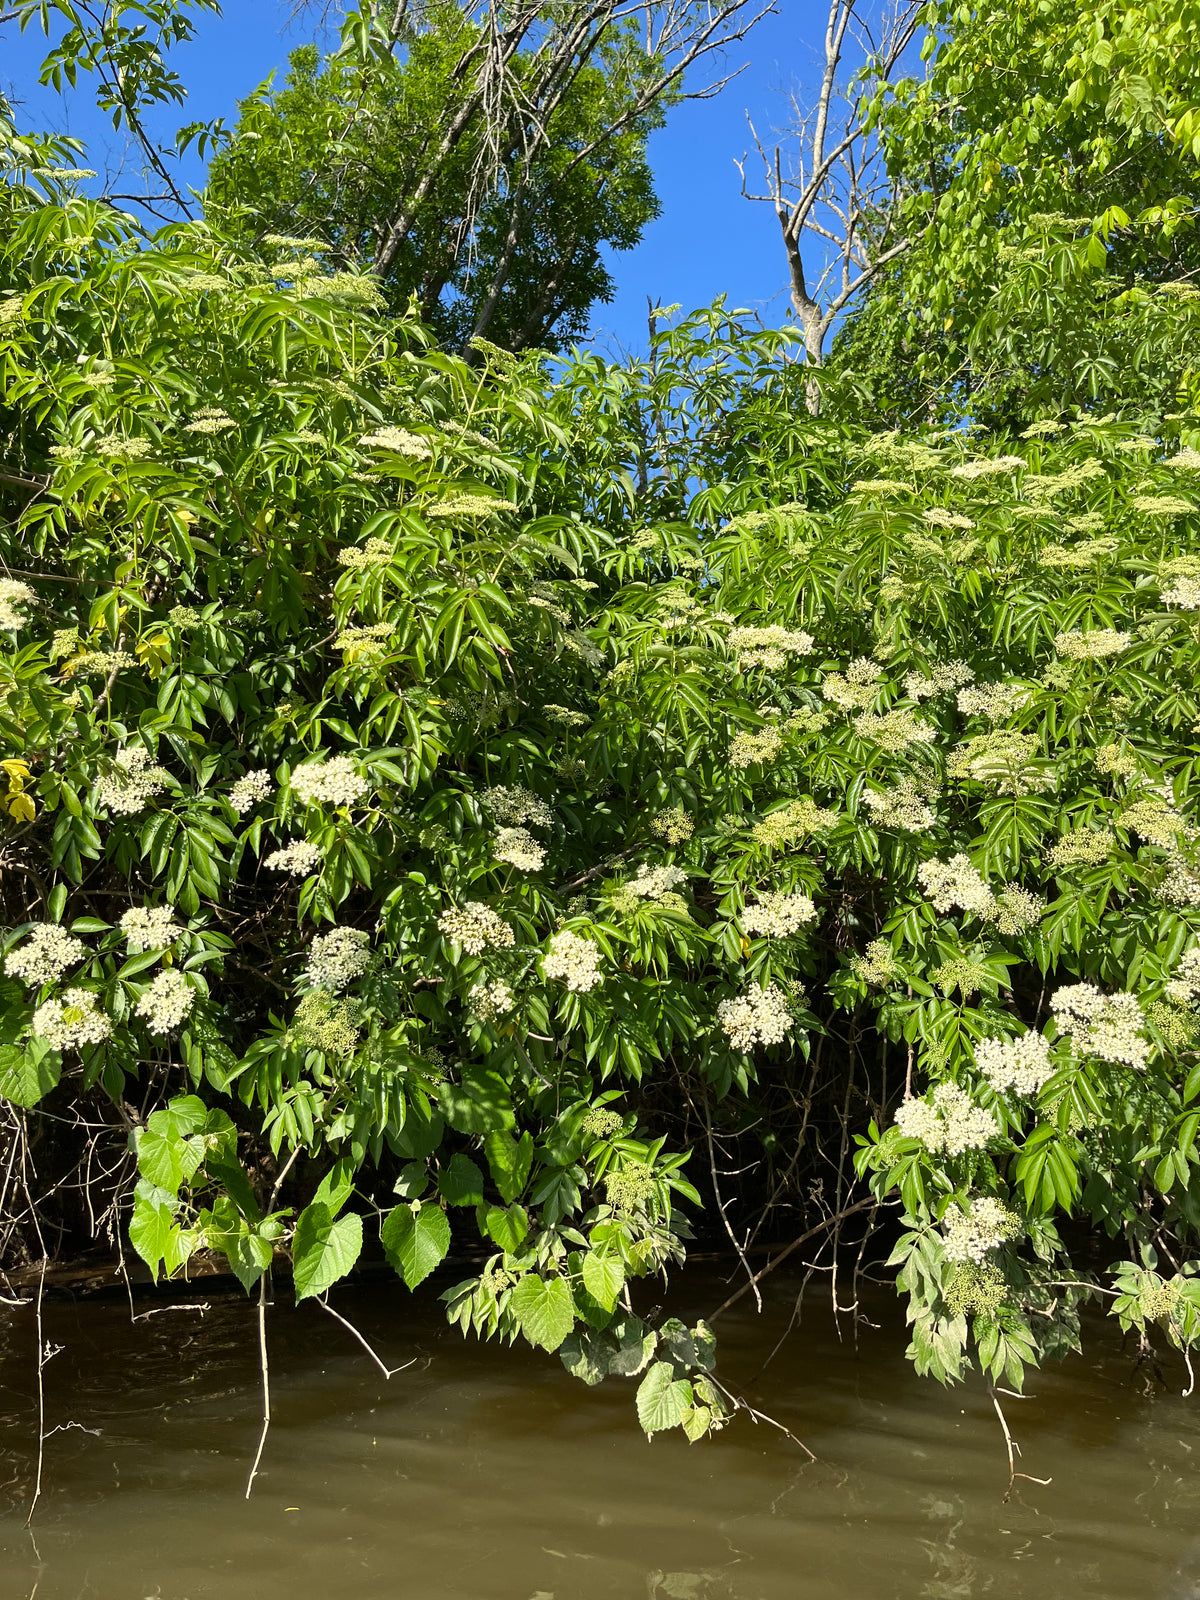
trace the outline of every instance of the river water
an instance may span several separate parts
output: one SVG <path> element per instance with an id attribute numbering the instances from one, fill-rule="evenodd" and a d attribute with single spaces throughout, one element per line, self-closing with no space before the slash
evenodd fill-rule
<path id="1" fill-rule="evenodd" d="M 551 1356 L 466 1342 L 440 1321 L 440 1309 L 388 1287 L 343 1288 L 334 1300 L 393 1364 L 417 1363 L 387 1382 L 346 1333 L 312 1303 L 295 1310 L 281 1298 L 269 1322 L 275 1417 L 252 1501 L 242 1495 L 257 1435 L 260 1403 L 253 1309 L 241 1300 L 213 1295 L 207 1313 L 173 1309 L 132 1324 L 127 1304 L 46 1300 L 45 1337 L 60 1349 L 45 1370 L 46 1440 L 44 1488 L 31 1531 L 24 1529 L 36 1452 L 33 1309 L 0 1314 L 0 1600 L 751 1600 L 1200 1600 L 1200 1399 L 1181 1399 L 1182 1367 L 1167 1366 L 1162 1384 L 1134 1369 L 1106 1324 L 1096 1323 L 1086 1355 L 1032 1379 L 1029 1400 L 1005 1402 L 1025 1470 L 1051 1484 L 1022 1483 L 1005 1504 L 1008 1471 L 1000 1428 L 980 1382 L 946 1393 L 906 1365 L 902 1322 L 888 1292 L 868 1308 L 875 1324 L 838 1338 L 827 1300 L 807 1300 L 803 1322 L 762 1370 L 791 1313 L 788 1285 L 775 1283 L 763 1317 L 741 1309 L 721 1319 L 721 1375 L 801 1437 L 819 1458 L 814 1465 L 780 1432 L 742 1417 L 707 1444 L 639 1434 L 630 1382 L 585 1389 Z M 724 1298 L 724 1285 L 693 1276 L 670 1309 L 694 1317 Z"/>

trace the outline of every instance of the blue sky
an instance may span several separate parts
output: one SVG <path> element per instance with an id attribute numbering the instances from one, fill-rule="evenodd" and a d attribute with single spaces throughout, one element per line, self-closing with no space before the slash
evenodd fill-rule
<path id="1" fill-rule="evenodd" d="M 747 110 L 764 136 L 787 119 L 786 91 L 795 81 L 813 82 L 827 8 L 822 0 L 777 0 L 777 14 L 765 18 L 741 45 L 732 48 L 723 69 L 745 68 L 715 99 L 684 104 L 672 112 L 665 128 L 652 136 L 650 152 L 663 212 L 634 251 L 614 255 L 610 264 L 618 289 L 613 304 L 595 308 L 592 341 L 602 349 L 641 348 L 646 335 L 646 296 L 690 309 L 727 293 L 731 305 L 750 307 L 771 323 L 782 322 L 787 310 L 785 262 L 772 209 L 743 200 L 735 160 L 748 148 Z M 158 118 L 157 131 L 166 138 L 183 122 L 236 115 L 236 103 L 274 69 L 285 67 L 287 52 L 306 39 L 306 31 L 288 23 L 288 9 L 277 0 L 226 0 L 222 18 L 201 17 L 196 41 L 173 51 L 170 62 L 190 89 L 183 112 L 171 108 Z M 45 43 L 35 26 L 20 37 L 11 23 L 0 31 L 0 87 L 25 106 L 20 122 L 74 134 L 88 142 L 89 164 L 102 170 L 121 164 L 125 141 L 96 109 L 86 86 L 62 101 L 35 82 Z M 199 163 L 184 171 L 189 182 L 200 181 Z"/>

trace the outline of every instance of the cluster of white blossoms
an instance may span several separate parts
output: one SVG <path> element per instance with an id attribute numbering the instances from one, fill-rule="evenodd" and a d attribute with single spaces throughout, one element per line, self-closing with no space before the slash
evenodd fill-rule
<path id="1" fill-rule="evenodd" d="M 1188 829 L 1185 819 L 1160 795 L 1151 794 L 1148 798 L 1138 800 L 1124 809 L 1116 819 L 1117 826 L 1137 834 L 1151 843 L 1167 849 L 1177 846 L 1180 836 L 1185 835 Z"/>
<path id="2" fill-rule="evenodd" d="M 600 951 L 594 943 L 567 930 L 562 930 L 550 939 L 548 949 L 543 959 L 543 972 L 546 979 L 561 979 L 569 990 L 579 993 L 589 992 L 602 980 L 599 969 Z"/>
<path id="3" fill-rule="evenodd" d="M 958 1155 L 970 1149 L 981 1149 L 999 1132 L 994 1116 L 971 1099 L 970 1095 L 951 1082 L 936 1085 L 929 1098 L 910 1098 L 899 1107 L 896 1114 L 896 1125 L 905 1136 L 918 1140 L 932 1154 Z"/>
<path id="4" fill-rule="evenodd" d="M 118 924 L 127 937 L 127 947 L 130 954 L 167 949 L 183 935 L 185 929 L 174 921 L 174 906 L 168 904 L 158 907 L 134 907 L 122 915 Z"/>
<path id="5" fill-rule="evenodd" d="M 546 860 L 546 849 L 523 827 L 502 827 L 498 832 L 494 848 L 496 860 L 515 866 L 519 870 L 527 873 L 540 871 Z"/>
<path id="6" fill-rule="evenodd" d="M 960 513 L 955 513 L 944 507 L 929 507 L 922 512 L 923 520 L 931 526 L 946 529 L 971 530 L 977 526 L 971 519 Z"/>
<path id="7" fill-rule="evenodd" d="M 892 948 L 886 941 L 879 939 L 869 942 L 863 953 L 853 955 L 850 959 L 850 969 L 856 978 L 874 987 L 885 987 L 899 975 L 900 967 Z"/>
<path id="8" fill-rule="evenodd" d="M 155 1034 L 165 1034 L 181 1024 L 191 1011 L 196 997 L 196 991 L 189 986 L 182 973 L 173 967 L 159 973 L 137 1002 L 136 1014 L 146 1019 L 150 1031 Z"/>
<path id="9" fill-rule="evenodd" d="M 784 848 L 801 838 L 830 831 L 839 822 L 839 814 L 833 809 L 818 807 L 811 796 L 807 795 L 791 801 L 764 816 L 750 831 L 755 843 L 769 849 Z"/>
<path id="10" fill-rule="evenodd" d="M 918 880 L 925 896 L 939 913 L 946 913 L 957 907 L 966 912 L 990 920 L 995 912 L 995 896 L 965 853 L 956 853 L 948 862 L 933 860 L 922 863 L 918 868 Z"/>
<path id="11" fill-rule="evenodd" d="M 492 813 L 498 822 L 518 826 L 527 824 L 549 826 L 554 823 L 554 813 L 548 804 L 522 785 L 496 786 L 485 789 L 478 798 Z"/>
<path id="12" fill-rule="evenodd" d="M 998 932 L 1005 936 L 1018 936 L 1039 923 L 1046 909 L 1046 902 L 1043 898 L 1015 884 L 1008 884 L 996 899 L 995 907 L 990 919 Z"/>
<path id="13" fill-rule="evenodd" d="M 854 719 L 853 726 L 859 737 L 873 742 L 886 752 L 898 753 L 915 744 L 932 744 L 936 738 L 936 729 L 908 708 L 901 707 L 881 714 L 862 712 Z"/>
<path id="14" fill-rule="evenodd" d="M 367 793 L 368 787 L 366 780 L 358 773 L 349 757 L 336 756 L 328 759 L 312 762 L 293 768 L 290 779 L 292 791 L 307 803 L 340 806 L 353 804 Z"/>
<path id="15" fill-rule="evenodd" d="M 1182 957 L 1173 976 L 1166 985 L 1166 993 L 1169 999 L 1180 1005 L 1195 1006 L 1200 1003 L 1200 945 L 1186 952 Z"/>
<path id="16" fill-rule="evenodd" d="M 952 660 L 945 663 L 934 663 L 926 673 L 911 671 L 904 678 L 904 689 L 907 696 L 916 700 L 923 700 L 953 692 L 962 686 L 971 683 L 974 677 L 973 669 L 962 660 Z"/>
<path id="17" fill-rule="evenodd" d="M 1080 1054 L 1127 1065 L 1140 1070 L 1147 1066 L 1151 1047 L 1143 1032 L 1145 1019 L 1136 995 L 1126 992 L 1104 995 L 1094 984 L 1083 982 L 1060 989 L 1053 995 L 1050 1005 L 1060 1035 L 1070 1036 Z"/>
<path id="18" fill-rule="evenodd" d="M 981 715 L 993 722 L 1001 721 L 1028 701 L 1032 690 L 1020 684 L 988 683 L 962 689 L 957 696 L 957 709 L 964 714 Z"/>
<path id="19" fill-rule="evenodd" d="M 1023 1095 L 1034 1095 L 1053 1076 L 1056 1068 L 1051 1058 L 1049 1041 L 1040 1032 L 1028 1031 L 1015 1039 L 985 1038 L 980 1040 L 974 1051 L 975 1065 L 994 1088 L 1001 1092 L 1010 1090 Z"/>
<path id="20" fill-rule="evenodd" d="M 85 1044 L 98 1044 L 110 1037 L 112 1029 L 109 1017 L 98 1009 L 96 993 L 78 988 L 67 988 L 61 997 L 48 1000 L 35 1010 L 31 1023 L 31 1033 L 57 1050 L 76 1049 Z"/>
<path id="21" fill-rule="evenodd" d="M 756 667 L 778 670 L 785 666 L 788 655 L 807 655 L 812 652 L 814 641 L 813 636 L 804 631 L 787 629 L 779 625 L 763 626 L 737 626 L 730 629 L 727 638 L 728 645 L 737 655 L 737 665 L 740 672 Z"/>
<path id="22" fill-rule="evenodd" d="M 694 822 L 681 807 L 673 807 L 660 812 L 651 820 L 651 829 L 666 841 L 669 846 L 676 846 L 685 843 L 694 836 Z"/>
<path id="23" fill-rule="evenodd" d="M 151 798 L 166 787 L 170 777 L 161 766 L 151 764 L 149 753 L 142 745 L 135 745 L 120 750 L 115 754 L 113 771 L 96 777 L 95 788 L 97 801 L 116 814 L 131 815 L 141 812 Z"/>
<path id="24" fill-rule="evenodd" d="M 884 791 L 864 789 L 862 799 L 876 826 L 897 828 L 910 832 L 923 832 L 932 828 L 937 822 L 936 812 L 921 793 L 912 777 L 900 776 L 892 789 Z"/>
<path id="25" fill-rule="evenodd" d="M 729 747 L 728 758 L 730 766 L 740 770 L 755 764 L 771 762 L 783 748 L 783 735 L 777 727 L 768 726 L 756 732 L 743 731 L 736 734 Z"/>
<path id="26" fill-rule="evenodd" d="M 321 860 L 322 852 L 319 846 L 306 840 L 295 840 L 270 854 L 264 859 L 264 865 L 267 869 L 284 872 L 294 876 L 307 876 Z"/>
<path id="27" fill-rule="evenodd" d="M 1174 854 L 1169 858 L 1166 876 L 1156 892 L 1158 898 L 1167 904 L 1182 906 L 1200 906 L 1200 873 L 1182 854 Z"/>
<path id="28" fill-rule="evenodd" d="M 183 431 L 201 435 L 216 435 L 237 426 L 235 420 L 221 408 L 205 408 L 194 413 L 192 422 L 184 425 Z"/>
<path id="29" fill-rule="evenodd" d="M 1116 837 L 1111 831 L 1080 827 L 1062 836 L 1047 853 L 1048 863 L 1055 868 L 1096 865 L 1106 860 L 1116 842 Z"/>
<path id="30" fill-rule="evenodd" d="M 314 938 L 310 947 L 304 976 L 310 985 L 335 993 L 342 989 L 367 969 L 370 954 L 368 934 L 356 928 L 340 926 Z"/>
<path id="31" fill-rule="evenodd" d="M 773 938 L 787 937 L 798 933 L 803 927 L 816 921 L 818 914 L 813 900 L 805 894 L 763 891 L 758 893 L 758 904 L 744 908 L 741 920 L 746 933 L 757 936 Z"/>
<path id="32" fill-rule="evenodd" d="M 467 1000 L 468 1009 L 482 1022 L 493 1022 L 512 1011 L 516 1002 L 510 986 L 501 980 L 477 983 L 470 991 Z"/>
<path id="33" fill-rule="evenodd" d="M 497 949 L 511 947 L 515 941 L 512 929 L 497 913 L 484 903 L 472 901 L 461 907 L 450 907 L 439 917 L 438 928 L 445 937 L 460 944 L 467 953 L 478 956 L 488 948 Z"/>
<path id="34" fill-rule="evenodd" d="M 785 994 L 773 983 L 766 990 L 752 984 L 742 995 L 722 1001 L 717 1008 L 718 1021 L 733 1048 L 748 1053 L 758 1044 L 771 1045 L 780 1043 L 790 1032 L 792 1024 L 791 1010 Z"/>
<path id="35" fill-rule="evenodd" d="M 1200 451 L 1189 447 L 1180 450 L 1172 457 L 1167 458 L 1163 464 L 1168 467 L 1177 470 L 1200 471 Z"/>
<path id="36" fill-rule="evenodd" d="M 950 473 L 952 477 L 968 480 L 973 480 L 992 475 L 997 475 L 1026 468 L 1027 464 L 1024 459 L 1011 455 L 1003 455 L 992 458 L 983 458 L 964 462 L 952 468 Z"/>
<path id="37" fill-rule="evenodd" d="M 33 602 L 36 598 L 35 592 L 25 583 L 11 579 L 0 580 L 0 631 L 17 631 L 26 625 L 27 618 L 20 608 Z"/>
<path id="38" fill-rule="evenodd" d="M 1177 496 L 1163 495 L 1135 495 L 1130 502 L 1133 508 L 1147 515 L 1173 517 L 1193 514 L 1196 508 L 1192 503 Z"/>
<path id="39" fill-rule="evenodd" d="M 1061 631 L 1055 635 L 1055 648 L 1059 655 L 1075 660 L 1091 660 L 1104 658 L 1120 653 L 1128 647 L 1132 638 L 1131 633 L 1110 629 Z"/>
<path id="40" fill-rule="evenodd" d="M 31 928 L 29 941 L 18 949 L 9 953 L 5 962 L 5 972 L 19 978 L 32 988 L 56 981 L 66 969 L 79 961 L 86 951 L 83 941 L 58 924 L 42 923 Z"/>
<path id="41" fill-rule="evenodd" d="M 951 1204 L 942 1220 L 945 1258 L 949 1261 L 981 1263 L 988 1254 L 1023 1231 L 1019 1218 L 996 1198 L 985 1196 L 970 1201 L 965 1209 Z"/>
<path id="42" fill-rule="evenodd" d="M 419 436 L 397 426 L 383 426 L 360 438 L 359 445 L 365 448 L 389 451 L 417 460 L 431 460 L 432 452 L 427 443 Z"/>
<path id="43" fill-rule="evenodd" d="M 1181 576 L 1174 579 L 1170 587 L 1162 590 L 1161 600 L 1166 607 L 1186 610 L 1200 610 L 1200 579 L 1193 577 L 1185 577 Z"/>
<path id="44" fill-rule="evenodd" d="M 843 710 L 861 708 L 869 705 L 876 695 L 879 681 L 883 674 L 883 668 L 869 657 L 860 657 L 851 662 L 844 673 L 834 672 L 825 675 L 822 685 L 823 697 Z"/>
<path id="45" fill-rule="evenodd" d="M 387 564 L 393 557 L 393 546 L 386 540 L 379 537 L 371 537 L 361 546 L 348 546 L 340 550 L 337 557 L 339 564 L 353 570 L 362 570 L 375 566 Z"/>
<path id="46" fill-rule="evenodd" d="M 683 869 L 672 865 L 652 867 L 644 863 L 639 868 L 636 877 L 627 884 L 630 894 L 655 901 L 660 901 L 687 883 L 687 874 Z"/>
<path id="47" fill-rule="evenodd" d="M 274 790 L 269 772 L 265 769 L 255 769 L 238 779 L 231 788 L 228 799 L 231 806 L 239 815 L 243 815 L 257 803 L 268 799 Z"/>

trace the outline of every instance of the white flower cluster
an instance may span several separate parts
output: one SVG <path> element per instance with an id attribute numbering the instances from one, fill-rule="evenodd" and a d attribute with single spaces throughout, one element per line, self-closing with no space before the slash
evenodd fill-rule
<path id="1" fill-rule="evenodd" d="M 1127 1065 L 1138 1070 L 1144 1069 L 1149 1061 L 1150 1045 L 1143 1033 L 1145 1019 L 1136 995 L 1127 992 L 1105 995 L 1093 984 L 1084 982 L 1059 989 L 1049 1002 L 1059 1033 L 1071 1037 L 1080 1054 Z"/>
<path id="2" fill-rule="evenodd" d="M 778 670 L 785 666 L 788 655 L 806 655 L 812 653 L 814 638 L 805 631 L 790 630 L 778 625 L 765 626 L 738 626 L 730 629 L 726 639 L 730 647 L 736 653 L 738 670 L 742 671 L 757 667 Z"/>
<path id="3" fill-rule="evenodd" d="M 914 744 L 932 744 L 936 737 L 936 728 L 918 717 L 910 708 L 902 707 L 879 714 L 864 711 L 854 719 L 853 726 L 859 737 L 873 742 L 886 751 L 897 753 Z"/>
<path id="4" fill-rule="evenodd" d="M 1200 946 L 1192 948 L 1183 955 L 1173 976 L 1166 985 L 1166 993 L 1169 999 L 1180 1005 L 1195 1006 L 1200 1002 Z"/>
<path id="5" fill-rule="evenodd" d="M 998 932 L 1005 936 L 1018 936 L 1039 923 L 1045 911 L 1046 903 L 1043 898 L 1015 884 L 1008 884 L 996 899 L 995 907 L 990 919 Z"/>
<path id="6" fill-rule="evenodd" d="M 445 937 L 460 944 L 467 953 L 478 956 L 487 948 L 497 949 L 511 947 L 515 943 L 512 928 L 494 911 L 482 902 L 470 901 L 462 907 L 450 907 L 439 917 L 438 928 Z"/>
<path id="7" fill-rule="evenodd" d="M 322 853 L 320 847 L 306 840 L 294 840 L 287 845 L 273 852 L 265 858 L 264 865 L 267 869 L 284 872 L 296 876 L 306 876 L 314 869 L 321 859 Z"/>
<path id="8" fill-rule="evenodd" d="M 1062 836 L 1046 854 L 1051 867 L 1060 868 L 1095 865 L 1107 859 L 1117 839 L 1111 831 L 1080 827 Z"/>
<path id="9" fill-rule="evenodd" d="M 1089 660 L 1105 658 L 1119 653 L 1128 647 L 1132 638 L 1131 633 L 1110 629 L 1062 631 L 1055 635 L 1055 648 L 1060 655 L 1072 660 Z"/>
<path id="10" fill-rule="evenodd" d="M 865 789 L 862 796 L 863 802 L 877 826 L 898 828 L 908 832 L 924 832 L 935 826 L 937 819 L 936 813 L 919 791 L 914 781 L 906 776 L 900 776 L 892 789 L 885 791 Z"/>
<path id="11" fill-rule="evenodd" d="M 741 996 L 721 1001 L 717 1008 L 718 1021 L 733 1048 L 748 1053 L 759 1043 L 771 1045 L 780 1043 L 791 1031 L 792 1019 L 787 997 L 774 983 L 764 990 L 752 984 Z"/>
<path id="12" fill-rule="evenodd" d="M 600 951 L 594 943 L 566 929 L 550 938 L 548 950 L 543 960 L 543 971 L 546 978 L 561 979 L 572 992 L 587 993 L 601 981 L 599 967 Z"/>
<path id="13" fill-rule="evenodd" d="M 977 525 L 969 518 L 943 507 L 929 507 L 923 513 L 923 518 L 930 526 L 948 529 L 971 530 Z"/>
<path id="14" fill-rule="evenodd" d="M 923 700 L 953 692 L 973 680 L 974 673 L 971 667 L 959 659 L 944 663 L 935 663 L 929 670 L 928 674 L 916 671 L 909 672 L 904 679 L 904 689 L 907 696 L 916 700 Z"/>
<path id="15" fill-rule="evenodd" d="M 985 1196 L 969 1202 L 965 1210 L 952 1204 L 942 1219 L 945 1258 L 950 1261 L 981 1263 L 988 1254 L 1022 1231 L 1019 1219 L 995 1197 Z"/>
<path id="16" fill-rule="evenodd" d="M 1181 854 L 1173 854 L 1168 863 L 1168 872 L 1163 882 L 1156 892 L 1159 899 L 1168 904 L 1183 906 L 1200 906 L 1200 874 Z"/>
<path id="17" fill-rule="evenodd" d="M 637 875 L 627 886 L 633 895 L 656 901 L 660 901 L 688 882 L 685 870 L 672 865 L 653 867 L 643 864 L 639 867 Z"/>
<path id="18" fill-rule="evenodd" d="M 985 1038 L 980 1040 L 974 1051 L 975 1065 L 994 1088 L 1001 1092 L 1011 1090 L 1022 1095 L 1034 1095 L 1053 1076 L 1056 1069 L 1050 1055 L 1050 1046 L 1043 1034 L 1033 1031 L 1028 1031 L 1015 1039 Z"/>
<path id="19" fill-rule="evenodd" d="M 367 794 L 368 784 L 357 771 L 349 757 L 338 756 L 294 767 L 291 774 L 291 789 L 306 803 L 339 806 L 350 805 Z"/>
<path id="20" fill-rule="evenodd" d="M 922 863 L 918 869 L 918 879 L 923 892 L 939 913 L 946 913 L 957 907 L 968 913 L 989 919 L 995 914 L 995 896 L 965 853 L 958 853 L 945 863 L 935 860 Z"/>
<path id="21" fill-rule="evenodd" d="M 1190 447 L 1181 449 L 1172 457 L 1167 458 L 1163 464 L 1168 467 L 1177 470 L 1200 471 L 1200 451 Z"/>
<path id="22" fill-rule="evenodd" d="M 111 1023 L 107 1015 L 97 1009 L 97 996 L 93 992 L 77 988 L 68 988 L 62 997 L 48 1000 L 34 1012 L 31 1025 L 33 1035 L 44 1040 L 55 1050 L 76 1049 L 85 1044 L 99 1044 L 111 1035 Z"/>
<path id="23" fill-rule="evenodd" d="M 196 997 L 196 991 L 189 986 L 182 973 L 173 967 L 159 973 L 137 1002 L 136 1014 L 146 1019 L 150 1031 L 155 1034 L 165 1034 L 181 1024 L 191 1011 Z"/>
<path id="24" fill-rule="evenodd" d="M 495 786 L 484 790 L 479 796 L 481 803 L 485 805 L 499 822 L 517 826 L 529 824 L 549 827 L 554 821 L 554 814 L 549 805 L 522 785 L 508 786 Z"/>
<path id="25" fill-rule="evenodd" d="M 821 687 L 824 698 L 844 710 L 866 707 L 874 699 L 883 670 L 880 665 L 868 657 L 860 657 L 851 662 L 844 673 L 835 672 L 826 674 Z"/>
<path id="26" fill-rule="evenodd" d="M 235 782 L 230 791 L 229 802 L 232 807 L 239 815 L 243 815 L 257 803 L 268 799 L 273 791 L 273 787 L 269 772 L 265 769 L 256 769 L 246 774 Z"/>
<path id="27" fill-rule="evenodd" d="M 5 972 L 19 978 L 31 987 L 38 987 L 57 980 L 67 968 L 80 960 L 86 951 L 83 942 L 58 924 L 42 923 L 31 928 L 29 942 L 7 955 L 5 963 Z"/>
<path id="28" fill-rule="evenodd" d="M 468 1009 L 482 1022 L 493 1022 L 512 1011 L 515 1003 L 514 995 L 508 984 L 500 980 L 478 983 L 470 990 L 467 1001 Z"/>
<path id="29" fill-rule="evenodd" d="M 497 861 L 509 863 L 524 872 L 537 872 L 544 866 L 547 850 L 526 829 L 519 827 L 503 827 L 498 832 L 494 850 Z"/>
<path id="30" fill-rule="evenodd" d="M 1163 590 L 1161 596 L 1164 606 L 1185 610 L 1200 610 L 1200 579 L 1188 577 L 1177 577 L 1169 588 Z"/>
<path id="31" fill-rule="evenodd" d="M 151 797 L 165 789 L 169 776 L 162 767 L 151 764 L 149 754 L 143 746 L 135 745 L 120 750 L 115 754 L 113 771 L 96 777 L 95 788 L 97 801 L 116 814 L 131 815 L 141 812 Z"/>
<path id="32" fill-rule="evenodd" d="M 899 975 L 900 968 L 891 946 L 884 940 L 878 939 L 869 942 L 864 952 L 850 957 L 850 969 L 859 980 L 875 987 L 884 987 Z"/>
<path id="33" fill-rule="evenodd" d="M 184 932 L 183 927 L 174 922 L 174 906 L 168 904 L 158 907 L 135 907 L 124 913 L 118 924 L 127 937 L 127 947 L 130 954 L 168 949 Z"/>
<path id="34" fill-rule="evenodd" d="M 997 1124 L 992 1114 L 975 1103 L 967 1093 L 949 1081 L 935 1086 L 929 1099 L 910 1098 L 899 1107 L 896 1114 L 896 1124 L 904 1135 L 919 1140 L 931 1154 L 959 1155 L 970 1149 L 981 1149 L 998 1133 Z"/>
<path id="35" fill-rule="evenodd" d="M 433 453 L 423 439 L 402 428 L 394 426 L 383 426 L 360 438 L 359 443 L 363 448 L 391 451 L 416 460 L 430 460 Z"/>
<path id="36" fill-rule="evenodd" d="M 17 580 L 6 579 L 0 581 L 0 631 L 17 631 L 25 625 L 27 619 L 20 607 L 29 604 L 36 599 L 35 592 L 26 584 Z"/>
<path id="37" fill-rule="evenodd" d="M 737 733 L 729 746 L 728 761 L 733 768 L 741 770 L 755 764 L 771 762 L 783 749 L 783 736 L 777 728 L 768 726 L 754 733 L 744 731 Z"/>
<path id="38" fill-rule="evenodd" d="M 993 722 L 1001 721 L 1028 702 L 1031 692 L 1029 688 L 1020 684 L 988 683 L 962 689 L 957 696 L 957 708 L 961 713 L 981 715 Z"/>
<path id="39" fill-rule="evenodd" d="M 312 939 L 304 975 L 311 986 L 336 993 L 365 971 L 369 962 L 369 935 L 361 930 L 340 926 Z"/>
<path id="40" fill-rule="evenodd" d="M 796 934 L 805 926 L 817 921 L 817 912 L 813 899 L 803 894 L 765 891 L 759 893 L 757 905 L 745 908 L 742 915 L 743 927 L 747 933 L 756 936 L 781 938 Z"/>
<path id="41" fill-rule="evenodd" d="M 652 831 L 664 838 L 668 845 L 675 846 L 685 843 L 694 836 L 694 822 L 681 807 L 674 807 L 656 814 L 651 823 Z"/>
<path id="42" fill-rule="evenodd" d="M 973 480 L 986 476 L 995 475 L 1025 468 L 1027 464 L 1023 459 L 1012 455 L 1002 455 L 992 458 L 983 458 L 964 462 L 952 468 L 950 475 L 958 479 Z"/>
<path id="43" fill-rule="evenodd" d="M 373 537 L 366 540 L 365 545 L 344 547 L 338 552 L 338 564 L 353 570 L 362 570 L 389 563 L 394 553 L 392 545 L 385 539 L 378 537 Z"/>

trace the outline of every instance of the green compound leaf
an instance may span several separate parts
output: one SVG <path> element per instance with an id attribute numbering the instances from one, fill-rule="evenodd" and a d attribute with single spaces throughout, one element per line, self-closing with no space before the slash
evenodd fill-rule
<path id="1" fill-rule="evenodd" d="M 388 1260 L 410 1290 L 414 1289 L 431 1274 L 447 1255 L 450 1244 L 450 1228 L 445 1212 L 435 1202 L 425 1201 L 415 1213 L 409 1206 L 397 1206 L 385 1219 L 381 1229 L 381 1240 Z"/>
<path id="2" fill-rule="evenodd" d="M 521 1331 L 529 1342 L 552 1352 L 558 1349 L 574 1326 L 574 1304 L 569 1285 L 563 1277 L 544 1279 L 534 1272 L 521 1279 L 513 1291 L 511 1305 Z"/>
<path id="3" fill-rule="evenodd" d="M 294 1284 L 297 1301 L 322 1294 L 351 1270 L 361 1254 L 363 1238 L 362 1218 L 354 1212 L 334 1218 L 328 1206 L 321 1202 L 314 1202 L 302 1212 L 297 1223 L 293 1243 Z"/>

